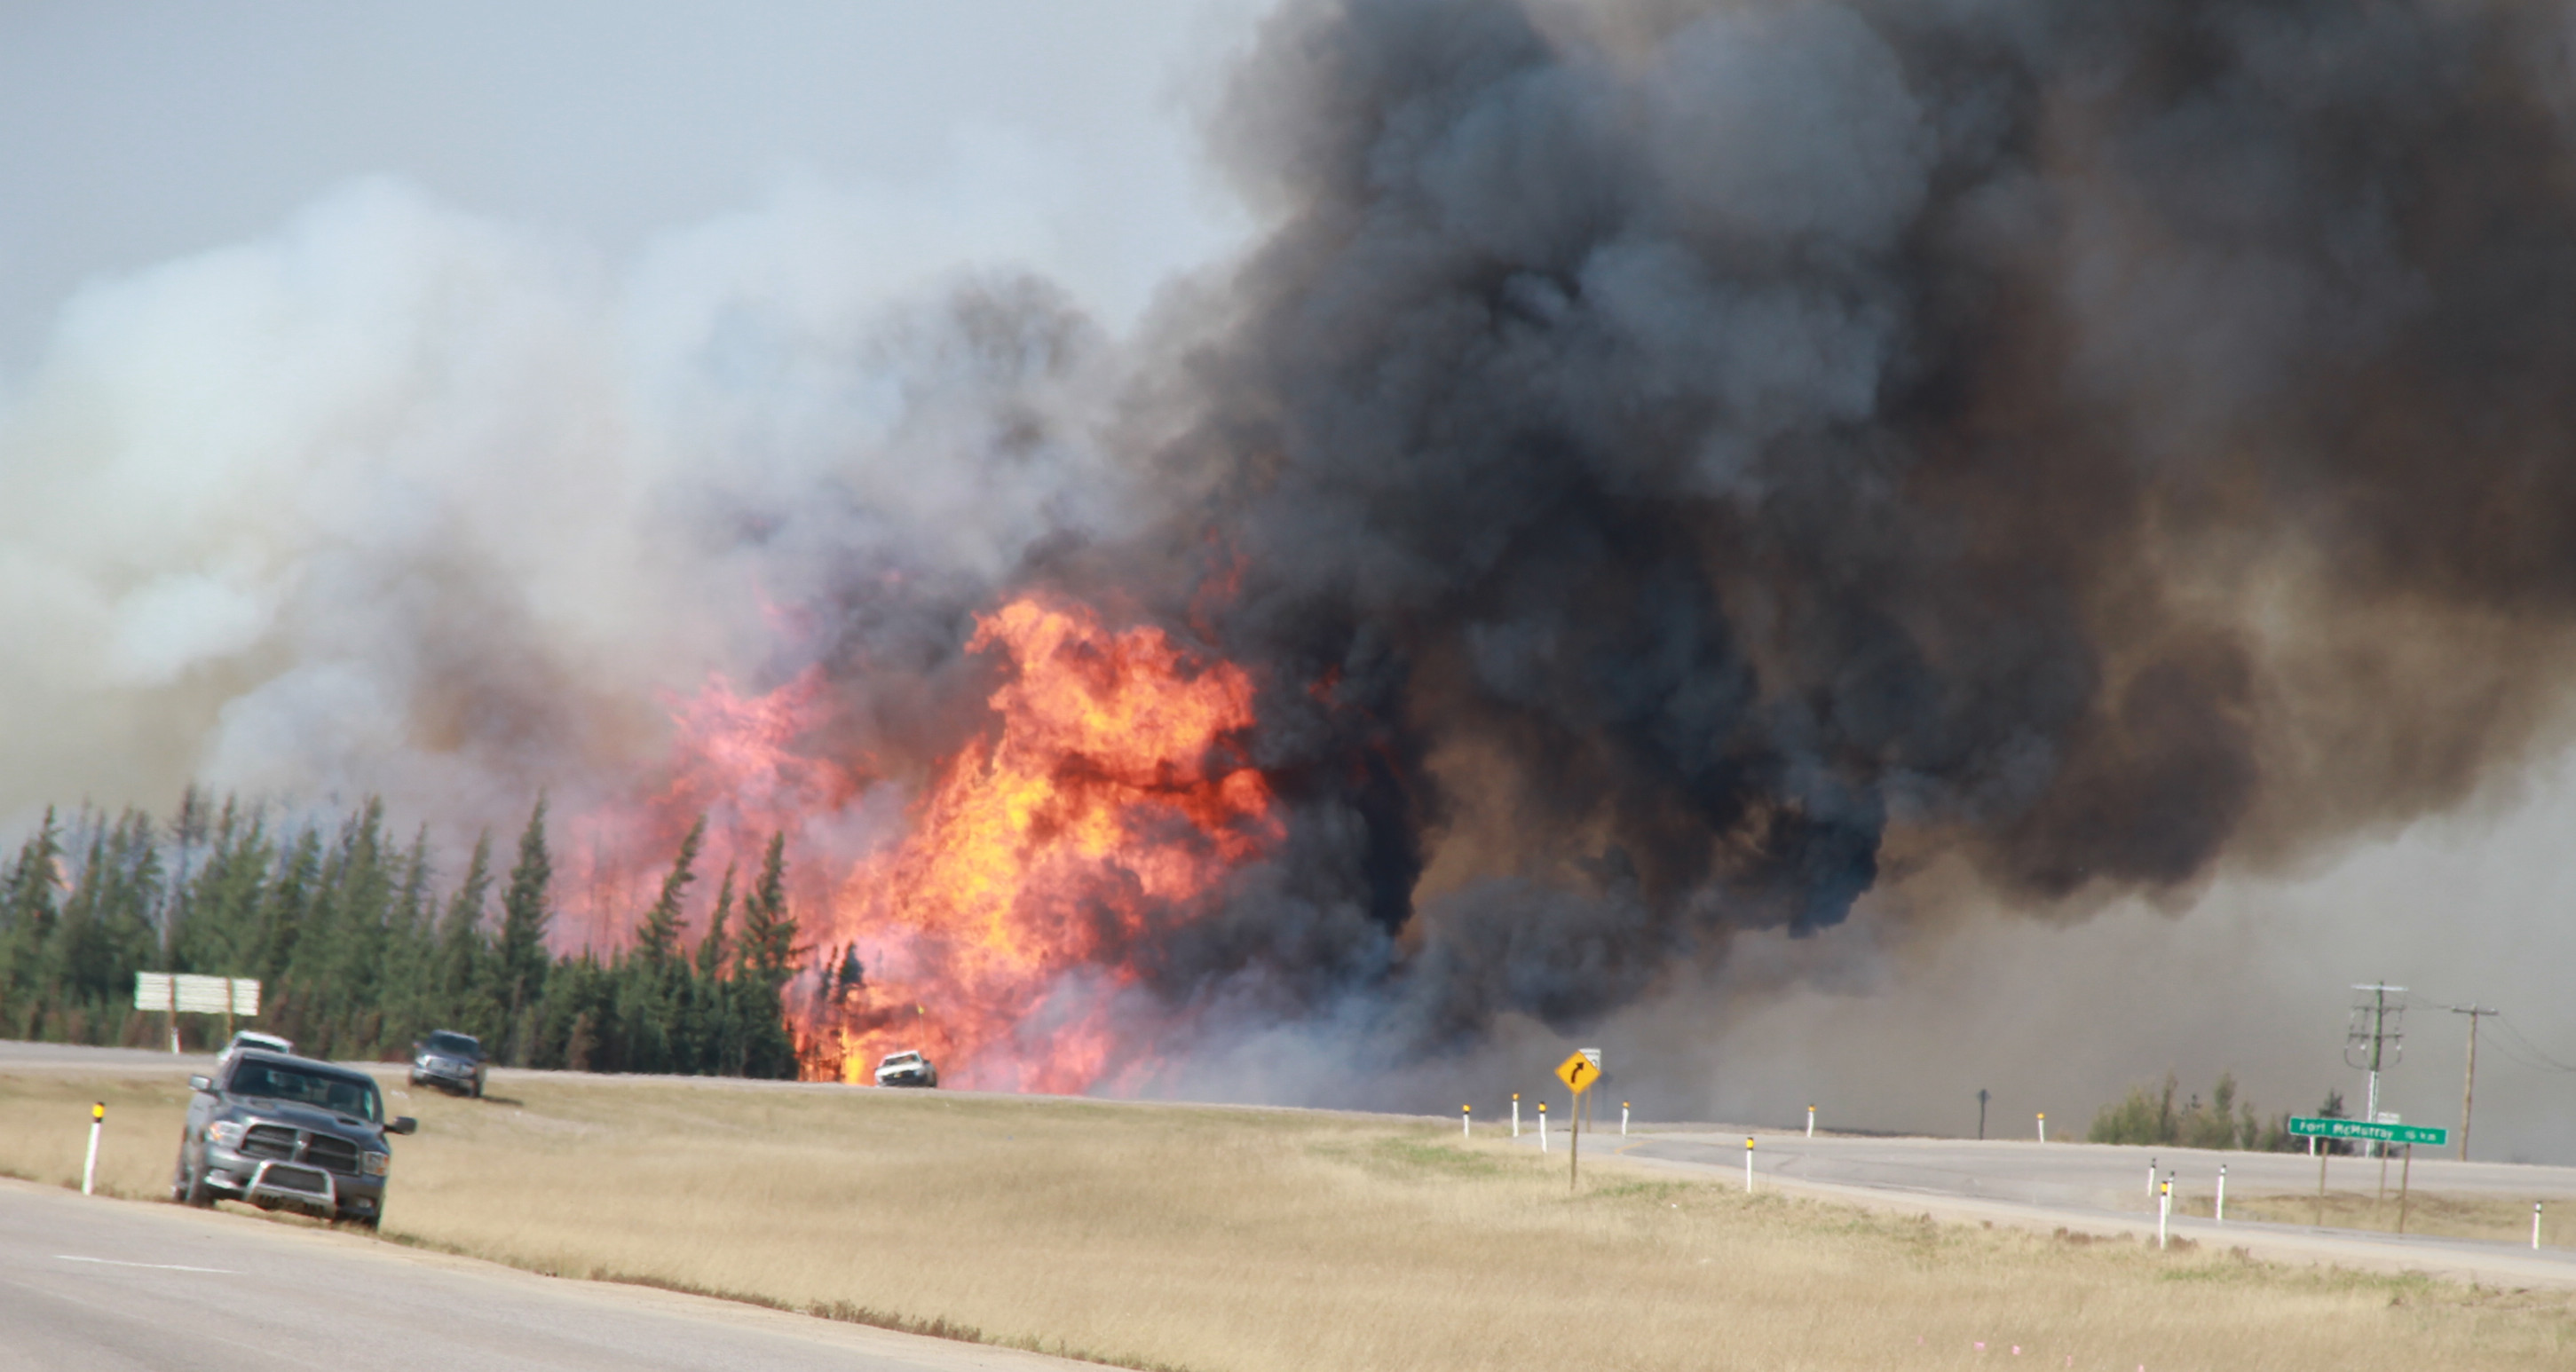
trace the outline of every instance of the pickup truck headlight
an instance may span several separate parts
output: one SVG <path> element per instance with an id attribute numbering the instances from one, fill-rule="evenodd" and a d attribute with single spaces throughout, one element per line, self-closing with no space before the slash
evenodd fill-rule
<path id="1" fill-rule="evenodd" d="M 380 1177 L 387 1175 L 389 1167 L 389 1154 L 381 1151 L 367 1151 L 360 1154 L 360 1168 L 362 1173 L 369 1176 Z"/>
<path id="2" fill-rule="evenodd" d="M 213 1142 L 227 1149 L 238 1149 L 246 1132 L 246 1123 L 238 1121 L 225 1120 L 214 1122 L 207 1127 L 207 1135 Z"/>

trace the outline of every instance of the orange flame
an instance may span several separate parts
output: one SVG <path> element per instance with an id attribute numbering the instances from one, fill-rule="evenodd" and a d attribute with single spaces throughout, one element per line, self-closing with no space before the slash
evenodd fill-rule
<path id="1" fill-rule="evenodd" d="M 1228 745 L 1254 723 L 1251 679 L 1231 662 L 1198 662 L 1152 626 L 1110 632 L 1084 606 L 1022 598 L 979 620 L 969 650 L 1006 652 L 1015 672 L 990 698 L 999 728 L 945 763 L 916 813 L 910 837 L 849 875 L 820 939 L 857 944 L 868 972 L 858 989 L 837 988 L 802 1034 L 807 1075 L 866 1081 L 880 1054 L 910 1048 L 928 1052 L 953 1084 L 1072 1093 L 1098 1084 L 1114 1067 L 1122 1043 L 1113 1002 L 1136 978 L 1127 953 L 1159 930 L 1203 915 L 1226 871 L 1267 849 L 1279 835 L 1267 782 Z"/>

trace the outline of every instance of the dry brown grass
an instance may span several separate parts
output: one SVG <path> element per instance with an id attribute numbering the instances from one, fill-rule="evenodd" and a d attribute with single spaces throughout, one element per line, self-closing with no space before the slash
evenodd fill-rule
<path id="1" fill-rule="evenodd" d="M 2229 1217 L 2302 1225 L 2323 1224 L 2329 1227 L 2395 1233 L 2400 1223 L 2401 1196 L 2394 1182 L 2383 1198 L 2374 1190 L 2328 1190 L 2321 1207 L 2315 1193 L 2273 1193 L 2228 1198 Z M 2405 1199 L 2404 1233 L 2527 1244 L 2531 1234 L 2531 1200 L 2524 1198 L 2415 1191 Z M 2562 1200 L 2543 1210 L 2542 1244 L 2552 1247 L 2576 1246 L 2576 1207 Z"/>
<path id="2" fill-rule="evenodd" d="M 417 1091 L 396 1105 L 423 1118 L 422 1133 L 399 1143 L 387 1236 L 559 1274 L 647 1281 L 916 1326 L 940 1322 L 984 1338 L 1129 1364 L 1197 1369 L 1476 1369 L 1543 1362 L 1581 1367 L 1825 1369 L 1970 1367 L 2001 1357 L 2021 1368 L 2341 1369 L 2366 1358 L 2457 1370 L 2576 1366 L 2576 1305 L 2566 1293 L 2495 1293 L 2412 1279 L 2272 1268 L 2208 1250 L 2183 1253 L 1895 1218 L 1598 1165 L 1569 1198 L 1561 1152 L 1543 1162 L 1488 1139 L 1461 1145 L 1451 1126 L 1315 1114 L 806 1089 L 751 1089 L 511 1077 L 494 1088 L 522 1103 L 452 1101 Z M 85 1103 L 104 1090 L 115 1128 L 103 1167 L 113 1190 L 153 1195 L 166 1179 L 181 1093 L 168 1086 L 73 1081 L 0 1076 L 0 1169 L 76 1184 Z"/>

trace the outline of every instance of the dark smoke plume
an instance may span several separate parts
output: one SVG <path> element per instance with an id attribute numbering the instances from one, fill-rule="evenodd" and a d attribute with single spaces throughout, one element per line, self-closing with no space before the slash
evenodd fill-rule
<path id="1" fill-rule="evenodd" d="M 1219 575 L 1234 589 L 1205 627 L 1225 653 L 1265 671 L 1258 754 L 1298 816 L 1291 852 L 1156 969 L 1174 995 L 1315 998 L 1356 981 L 1388 994 L 1416 1044 L 1454 1042 L 1508 1011 L 1579 1025 L 1751 927 L 1826 928 L 1903 863 L 1964 859 L 1986 890 L 2040 910 L 2189 888 L 2228 861 L 2262 865 L 2455 800 L 2554 720 L 2576 605 L 2576 93 L 2564 10 L 2511 3 L 1496 4 L 1481 0 L 1293 4 L 1270 23 L 1216 132 L 1222 157 L 1277 228 L 1233 275 L 1173 312 L 1164 375 L 1137 408 L 1177 515 L 1171 620 Z"/>

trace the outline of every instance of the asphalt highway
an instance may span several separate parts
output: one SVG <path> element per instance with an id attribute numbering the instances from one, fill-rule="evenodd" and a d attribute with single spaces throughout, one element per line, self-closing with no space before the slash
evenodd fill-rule
<path id="1" fill-rule="evenodd" d="M 2499 1285 L 2576 1287 L 2576 1251 L 2266 1223 L 2214 1218 L 2218 1168 L 2226 1166 L 2231 1196 L 2306 1194 L 2317 1188 L 2318 1161 L 2301 1155 L 1897 1137 L 1827 1136 L 1695 1126 L 1586 1139 L 1585 1156 L 1599 1151 L 1662 1169 L 1741 1179 L 1747 1134 L 1754 1136 L 1755 1187 L 1955 1220 L 1982 1220 L 2044 1230 L 2061 1226 L 2087 1233 L 2153 1237 L 2157 1224 L 2148 1166 L 2173 1174 L 2176 1195 L 2171 1234 L 2267 1260 L 2328 1263 L 2372 1270 L 2410 1271 Z M 2411 1174 L 2414 1190 L 2576 1206 L 2576 1168 L 2459 1161 L 2418 1155 Z M 2376 1159 L 2338 1156 L 2327 1161 L 2327 1185 L 2336 1192 L 2376 1191 L 2380 1166 Z M 2389 1204 L 2395 1205 L 2400 1172 L 2393 1158 L 2388 1171 Z"/>
<path id="2" fill-rule="evenodd" d="M 0 1366 L 15 1372 L 231 1372 L 371 1368 L 423 1372 L 546 1369 L 550 1372 L 659 1372 L 664 1369 L 759 1369 L 763 1372 L 1052 1372 L 1093 1366 L 1039 1355 L 923 1337 L 645 1288 L 547 1278 L 496 1265 L 413 1250 L 355 1234 L 280 1224 L 250 1215 L 81 1196 L 73 1192 L 0 1178 Z"/>

